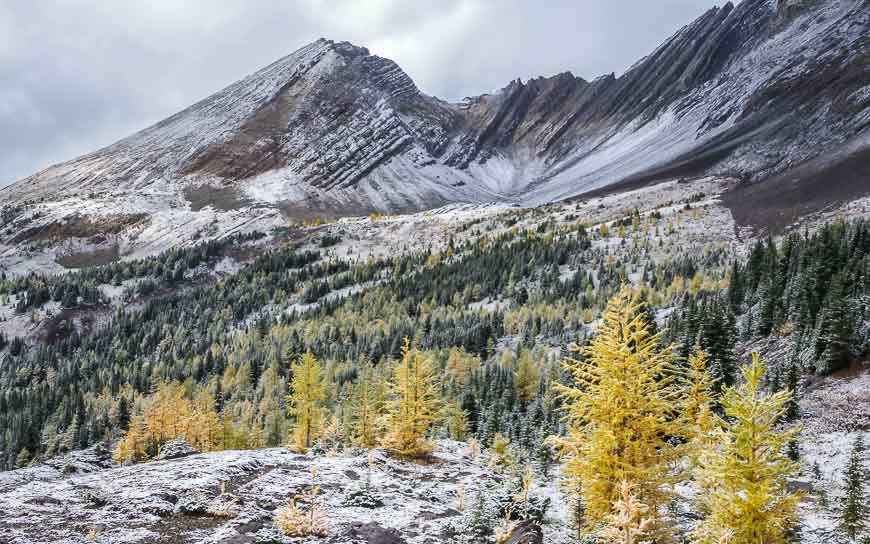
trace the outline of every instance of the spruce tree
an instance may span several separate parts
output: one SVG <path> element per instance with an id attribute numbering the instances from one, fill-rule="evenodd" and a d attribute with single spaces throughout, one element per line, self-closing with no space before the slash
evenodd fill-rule
<path id="1" fill-rule="evenodd" d="M 787 373 L 786 382 L 786 386 L 791 393 L 785 411 L 784 418 L 786 422 L 795 422 L 800 416 L 800 408 L 798 400 L 799 390 L 798 392 L 799 382 L 799 372 L 797 362 L 793 359 L 790 364 Z"/>
<path id="2" fill-rule="evenodd" d="M 855 540 L 866 531 L 870 512 L 870 505 L 868 501 L 865 487 L 868 475 L 864 465 L 864 446 L 860 435 L 854 441 L 845 473 L 844 494 L 839 511 L 839 526 L 842 532 L 851 540 Z"/>
<path id="3" fill-rule="evenodd" d="M 735 319 L 728 305 L 717 299 L 713 299 L 708 302 L 706 314 L 703 321 L 700 325 L 699 342 L 709 357 L 708 369 L 715 380 L 714 391 L 719 393 L 723 387 L 733 385 L 736 373 L 734 352 L 735 342 Z"/>
<path id="4" fill-rule="evenodd" d="M 821 374 L 829 374 L 843 368 L 848 361 L 850 340 L 852 331 L 851 315 L 847 298 L 842 274 L 838 274 L 833 280 L 826 301 L 825 306 L 820 315 L 816 346 L 817 361 L 816 366 L 817 372 Z"/>
<path id="5" fill-rule="evenodd" d="M 119 398 L 117 412 L 117 425 L 119 430 L 126 431 L 129 427 L 131 415 L 130 413 L 129 402 L 126 396 L 122 396 Z"/>

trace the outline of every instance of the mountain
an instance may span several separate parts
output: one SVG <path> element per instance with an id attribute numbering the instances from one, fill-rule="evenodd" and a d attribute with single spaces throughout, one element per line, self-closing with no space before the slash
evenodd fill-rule
<path id="1" fill-rule="evenodd" d="M 46 169 L 0 191 L 0 199 L 57 201 L 101 195 L 108 211 L 121 202 L 130 213 L 152 214 L 156 199 L 195 212 L 209 206 L 220 212 L 266 206 L 291 216 L 338 215 L 419 210 L 453 202 L 501 201 L 534 204 L 666 179 L 712 175 L 741 178 L 746 184 L 733 198 L 748 222 L 755 202 L 777 207 L 776 193 L 827 184 L 825 173 L 845 162 L 850 180 L 821 195 L 794 213 L 806 213 L 836 200 L 865 193 L 870 151 L 870 11 L 867 0 L 746 0 L 713 8 L 681 30 L 619 77 L 612 74 L 590 81 L 565 73 L 524 82 L 516 79 L 498 92 L 449 103 L 424 94 L 397 64 L 352 44 L 320 39 L 165 120 L 99 151 Z M 766 193 L 756 184 L 778 179 Z M 80 199 L 64 208 L 79 214 Z M 57 207 L 43 217 L 58 217 Z"/>

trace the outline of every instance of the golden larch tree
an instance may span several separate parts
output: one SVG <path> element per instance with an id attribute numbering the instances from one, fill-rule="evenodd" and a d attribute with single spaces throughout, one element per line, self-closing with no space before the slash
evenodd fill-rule
<path id="1" fill-rule="evenodd" d="M 695 530 L 694 541 L 699 544 L 717 544 L 722 541 L 737 544 L 780 544 L 786 542 L 786 534 L 795 522 L 796 510 L 801 495 L 788 489 L 788 480 L 797 474 L 799 466 L 787 457 L 786 448 L 799 432 L 798 428 L 783 429 L 779 426 L 792 393 L 786 390 L 771 394 L 764 392 L 762 381 L 765 371 L 765 364 L 757 353 L 752 353 L 752 363 L 742 369 L 743 382 L 740 386 L 725 388 L 722 403 L 725 419 L 708 447 L 700 456 L 700 510 L 708 514 Z"/>
<path id="2" fill-rule="evenodd" d="M 370 367 L 366 366 L 360 370 L 360 378 L 354 388 L 353 397 L 353 416 L 354 420 L 353 431 L 353 441 L 354 445 L 365 448 L 371 448 L 377 445 L 379 436 L 378 418 L 380 410 L 379 401 L 373 377 L 373 372 Z"/>
<path id="3" fill-rule="evenodd" d="M 295 426 L 293 432 L 293 445 L 299 451 L 306 452 L 319 435 L 321 429 L 323 416 L 322 404 L 326 397 L 326 387 L 323 376 L 322 366 L 310 352 L 303 355 L 300 360 L 292 365 L 291 393 L 288 398 L 289 414 L 295 418 Z"/>
<path id="4" fill-rule="evenodd" d="M 150 446 L 145 418 L 141 415 L 136 415 L 131 418 L 128 429 L 121 440 L 116 447 L 114 454 L 114 458 L 118 463 L 129 462 L 139 462 L 144 460 L 148 457 L 147 452 Z"/>
<path id="5" fill-rule="evenodd" d="M 465 440 L 468 429 L 468 414 L 462 408 L 457 400 L 453 400 L 445 405 L 443 418 L 446 425 L 447 431 L 450 438 L 458 441 Z"/>
<path id="6" fill-rule="evenodd" d="M 204 386 L 197 391 L 191 404 L 192 408 L 190 419 L 190 424 L 186 426 L 186 439 L 191 446 L 202 452 L 213 451 L 219 448 L 220 421 L 215 406 L 215 400 L 213 396 Z"/>
<path id="7" fill-rule="evenodd" d="M 558 442 L 567 456 L 564 474 L 581 489 L 587 527 L 591 529 L 609 520 L 620 497 L 620 485 L 630 485 L 639 502 L 648 506 L 647 517 L 653 521 L 655 531 L 667 532 L 662 520 L 662 508 L 673 498 L 673 485 L 678 479 L 674 466 L 682 451 L 671 438 L 681 436 L 680 411 L 684 390 L 671 347 L 660 347 L 659 335 L 651 334 L 642 303 L 630 289 L 624 287 L 608 304 L 596 336 L 587 347 L 580 349 L 581 358 L 568 358 L 563 363 L 574 379 L 576 386 L 558 386 L 566 404 L 567 436 Z"/>
<path id="8" fill-rule="evenodd" d="M 415 348 L 411 348 L 407 337 L 404 342 L 402 359 L 396 363 L 389 389 L 391 398 L 386 401 L 389 429 L 383 445 L 395 453 L 405 456 L 416 456 L 425 455 L 431 452 L 432 446 L 426 439 L 427 432 L 437 419 L 440 406 L 436 379 L 431 360 Z"/>
<path id="9" fill-rule="evenodd" d="M 523 401 L 527 402 L 533 399 L 538 391 L 540 379 L 540 372 L 531 352 L 527 350 L 522 353 L 519 358 L 515 375 L 515 386 L 520 397 Z"/>
<path id="10" fill-rule="evenodd" d="M 159 445 L 185 434 L 190 423 L 191 409 L 190 403 L 185 397 L 184 385 L 177 382 L 161 382 L 157 386 L 155 391 L 151 397 L 149 406 L 145 413 L 148 433 Z"/>
<path id="11" fill-rule="evenodd" d="M 621 482 L 619 489 L 619 497 L 614 505 L 614 511 L 608 517 L 606 525 L 599 531 L 598 536 L 602 544 L 650 544 L 651 532 L 655 524 L 653 519 L 645 516 L 649 508 L 639 501 L 633 491 L 632 487 L 626 482 Z"/>
<path id="12" fill-rule="evenodd" d="M 183 438 L 195 449 L 202 452 L 215 451 L 222 446 L 220 422 L 215 408 L 213 395 L 204 387 L 197 389 L 192 400 L 187 397 L 185 384 L 177 382 L 161 382 L 152 395 L 146 399 L 144 412 L 133 417 L 128 430 L 116 449 L 115 456 L 118 461 L 142 461 L 154 454 L 168 441 Z"/>
<path id="13" fill-rule="evenodd" d="M 699 448 L 709 441 L 712 432 L 716 427 L 718 421 L 713 409 L 713 388 L 716 381 L 710 375 L 707 369 L 708 356 L 705 351 L 698 349 L 687 360 L 688 365 L 686 373 L 686 393 L 683 402 L 683 412 L 682 416 L 686 424 L 686 438 L 691 441 L 692 457 L 696 456 Z"/>

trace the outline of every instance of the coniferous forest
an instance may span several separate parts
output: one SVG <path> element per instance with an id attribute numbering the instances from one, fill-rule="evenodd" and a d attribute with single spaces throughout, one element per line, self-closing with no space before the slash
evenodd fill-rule
<path id="1" fill-rule="evenodd" d="M 182 439 L 199 452 L 284 447 L 304 453 L 380 448 L 402 458 L 426 458 L 439 438 L 462 441 L 490 454 L 497 469 L 516 476 L 519 491 L 525 478 L 560 479 L 579 541 L 629 542 L 618 535 L 633 534 L 650 542 L 668 542 L 679 534 L 696 542 L 787 542 L 797 538 L 799 494 L 787 482 L 799 472 L 799 384 L 846 370 L 870 349 L 870 222 L 833 221 L 819 228 L 758 241 L 744 253 L 713 245 L 703 251 L 657 250 L 653 231 L 672 230 L 659 216 L 641 217 L 636 210 L 615 223 L 591 229 L 579 222 L 542 222 L 532 229 L 513 227 L 488 237 L 484 231 L 436 250 L 410 251 L 390 257 L 340 258 L 329 251 L 340 239 L 324 235 L 313 250 L 291 240 L 254 253 L 238 271 L 204 282 L 195 273 L 265 236 L 253 233 L 171 250 L 158 256 L 50 276 L 33 274 L 0 280 L 0 297 L 23 316 L 52 301 L 65 311 L 102 312 L 102 321 L 87 328 L 58 324 L 42 343 L 0 336 L 0 466 L 6 470 L 26 467 L 74 450 L 99 447 L 111 450 L 116 463 L 143 463 L 157 457 L 164 445 Z M 852 463 L 841 534 L 863 535 L 865 515 L 860 460 Z M 672 525 L 675 485 L 697 487 L 701 519 L 688 534 Z M 510 499 L 519 519 L 542 517 L 548 505 L 526 491 L 525 499 Z M 97 286 L 123 286 L 122 303 L 113 305 Z M 287 535 L 298 529 L 299 508 L 282 512 Z M 772 342 L 777 346 L 775 361 L 749 351 Z M 474 531 L 491 535 L 494 527 L 477 519 Z"/>

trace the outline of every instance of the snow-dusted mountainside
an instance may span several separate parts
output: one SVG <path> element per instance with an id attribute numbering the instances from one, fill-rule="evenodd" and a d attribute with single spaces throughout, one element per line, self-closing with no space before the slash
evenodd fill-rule
<path id="1" fill-rule="evenodd" d="M 0 202 L 41 202 L 42 208 L 15 223 L 1 224 L 0 243 L 20 242 L 22 228 L 49 230 L 73 216 L 112 216 L 111 225 L 141 217 L 154 232 L 143 240 L 208 234 L 280 224 L 284 216 L 347 215 L 427 209 L 451 202 L 514 202 L 533 205 L 595 191 L 673 178 L 713 175 L 742 178 L 749 188 L 735 198 L 745 212 L 754 200 L 767 202 L 799 181 L 802 193 L 826 187 L 807 210 L 788 204 L 790 212 L 817 211 L 832 201 L 866 193 L 870 143 L 870 14 L 866 0 L 748 0 L 712 9 L 680 31 L 618 78 L 611 74 L 588 82 L 569 73 L 512 83 L 496 93 L 449 103 L 423 94 L 397 64 L 348 43 L 319 40 L 163 121 L 95 153 L 49 168 L 0 191 Z M 825 177 L 844 175 L 835 168 L 848 163 L 847 182 L 831 185 Z M 773 197 L 760 189 L 769 178 L 777 178 Z"/>

